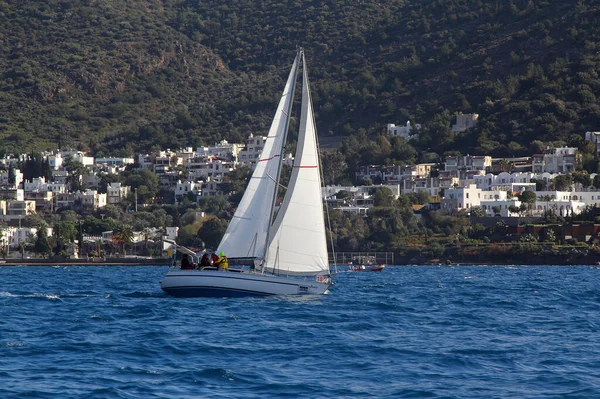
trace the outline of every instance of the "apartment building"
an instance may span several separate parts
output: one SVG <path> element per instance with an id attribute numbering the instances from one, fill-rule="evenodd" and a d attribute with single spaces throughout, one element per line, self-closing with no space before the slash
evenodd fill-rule
<path id="1" fill-rule="evenodd" d="M 471 128 L 477 125 L 479 114 L 468 114 L 456 113 L 456 123 L 451 128 L 453 132 L 460 132 Z"/>
<path id="2" fill-rule="evenodd" d="M 532 171 L 535 173 L 542 173 L 546 172 L 551 173 L 562 173 L 564 174 L 572 172 L 576 169 L 577 163 L 581 161 L 581 154 L 578 155 L 577 148 L 571 147 L 562 147 L 558 148 L 549 148 L 542 154 L 535 154 L 532 158 Z"/>

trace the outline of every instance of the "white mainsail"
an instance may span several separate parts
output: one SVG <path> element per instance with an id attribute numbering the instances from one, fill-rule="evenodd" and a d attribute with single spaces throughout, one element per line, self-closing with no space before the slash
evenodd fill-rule
<path id="1" fill-rule="evenodd" d="M 320 169 L 315 125 L 306 64 L 302 52 L 303 76 L 301 119 L 295 159 L 288 189 L 274 224 L 271 229 L 268 250 L 265 263 L 265 270 L 283 274 L 303 275 L 313 275 L 321 273 L 329 273 L 329 268 L 322 198 Z"/>
<path id="2" fill-rule="evenodd" d="M 218 247 L 217 252 L 223 251 L 229 258 L 246 257 L 253 257 L 264 258 L 267 236 L 272 215 L 271 209 L 274 196 L 278 185 L 276 181 L 281 163 L 281 155 L 288 125 L 289 116 L 293 100 L 294 89 L 300 60 L 298 54 L 295 59 L 261 154 L 258 160 L 254 171 L 241 201 Z"/>

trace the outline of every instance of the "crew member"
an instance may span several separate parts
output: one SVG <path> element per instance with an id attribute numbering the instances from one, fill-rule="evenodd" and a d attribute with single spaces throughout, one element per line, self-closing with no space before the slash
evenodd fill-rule
<path id="1" fill-rule="evenodd" d="M 209 256 L 208 253 L 205 253 L 201 259 L 201 263 L 200 264 L 201 268 L 203 268 L 211 265 L 211 261 Z"/>
<path id="2" fill-rule="evenodd" d="M 215 264 L 218 268 L 220 270 L 228 271 L 228 259 L 225 255 L 223 251 L 222 251 L 218 254 L 220 255 Z"/>
<path id="3" fill-rule="evenodd" d="M 181 263 L 181 269 L 184 270 L 189 270 L 194 268 L 194 266 L 188 255 L 189 254 L 183 254 L 182 260 Z"/>

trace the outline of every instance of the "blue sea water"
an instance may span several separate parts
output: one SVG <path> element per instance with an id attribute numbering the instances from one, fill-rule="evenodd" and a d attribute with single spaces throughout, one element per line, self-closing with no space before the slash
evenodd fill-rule
<path id="1" fill-rule="evenodd" d="M 158 286 L 166 267 L 56 267 L 0 267 L 0 398 L 430 398 L 600 398 L 600 271 L 599 267 L 443 266 L 388 267 L 381 273 L 339 273 L 329 294 L 317 297 L 229 299 L 174 298 L 164 295 Z"/>

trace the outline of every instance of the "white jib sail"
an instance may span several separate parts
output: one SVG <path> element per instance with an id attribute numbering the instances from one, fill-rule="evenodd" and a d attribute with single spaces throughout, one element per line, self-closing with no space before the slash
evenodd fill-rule
<path id="1" fill-rule="evenodd" d="M 265 264 L 267 270 L 284 274 L 307 275 L 325 274 L 329 272 L 328 258 L 322 196 L 319 159 L 317 145 L 317 139 L 306 65 L 302 54 L 303 66 L 302 104 L 300 127 L 294 164 L 287 192 L 271 231 L 267 257 Z"/>
<path id="2" fill-rule="evenodd" d="M 271 206 L 277 185 L 275 181 L 280 167 L 282 150 L 287 128 L 287 121 L 293 99 L 293 93 L 298 71 L 299 57 L 297 56 L 294 62 L 285 87 L 263 149 L 242 199 L 218 247 L 217 252 L 223 251 L 229 258 L 246 257 L 264 257 L 266 245 L 268 228 L 271 218 Z"/>

